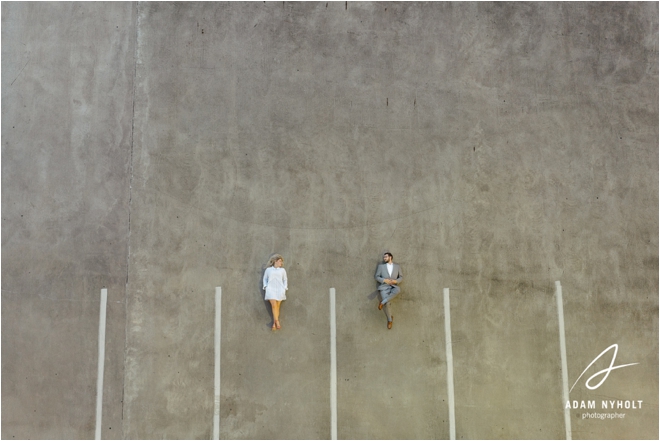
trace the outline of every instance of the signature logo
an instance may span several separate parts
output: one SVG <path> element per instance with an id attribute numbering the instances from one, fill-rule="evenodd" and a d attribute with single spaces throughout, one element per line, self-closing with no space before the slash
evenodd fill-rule
<path id="1" fill-rule="evenodd" d="M 586 380 L 585 385 L 589 390 L 594 390 L 601 386 L 605 381 L 613 370 L 635 365 L 640 363 L 631 363 L 622 365 L 614 366 L 614 365 L 618 351 L 618 344 L 613 344 L 598 355 L 586 368 L 578 378 L 574 384 L 571 388 L 569 392 L 570 393 L 580 379 L 591 366 L 605 354 L 612 349 L 614 349 L 612 359 L 608 368 L 601 370 L 597 372 L 591 376 Z M 603 378 L 595 386 L 591 386 L 590 383 L 591 381 L 602 374 Z"/>

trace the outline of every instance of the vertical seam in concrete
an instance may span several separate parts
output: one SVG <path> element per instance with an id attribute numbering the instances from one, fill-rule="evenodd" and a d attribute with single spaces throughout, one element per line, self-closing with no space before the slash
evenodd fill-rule
<path id="1" fill-rule="evenodd" d="M 124 295 L 124 316 L 125 322 L 124 345 L 124 368 L 122 386 L 121 415 L 122 415 L 122 435 L 125 431 L 124 422 L 125 418 L 125 406 L 126 374 L 127 376 L 126 364 L 128 352 L 128 332 L 129 328 L 128 323 L 128 288 L 130 268 L 130 250 L 131 228 L 132 187 L 133 177 L 133 160 L 134 142 L 135 120 L 135 105 L 137 74 L 137 69 L 139 37 L 139 22 L 140 18 L 139 11 L 139 2 L 135 2 L 135 13 L 134 50 L 134 62 L 133 81 L 132 104 L 131 127 L 130 156 L 129 165 L 129 190 L 127 232 L 126 277 Z"/>
<path id="2" fill-rule="evenodd" d="M 562 289 L 560 281 L 556 281 L 556 297 L 558 313 L 559 331 L 561 359 L 562 380 L 563 402 L 565 403 L 569 401 L 567 362 L 564 319 Z M 572 440 L 572 433 L 570 415 L 570 410 L 565 407 L 564 410 L 564 415 L 566 434 L 566 440 Z"/>
<path id="3" fill-rule="evenodd" d="M 444 296 L 445 331 L 446 350 L 447 376 L 448 404 L 449 417 L 450 435 L 449 440 L 456 440 L 455 417 L 454 388 L 453 369 L 453 358 L 451 336 L 450 305 L 449 288 L 444 288 L 443 292 Z"/>

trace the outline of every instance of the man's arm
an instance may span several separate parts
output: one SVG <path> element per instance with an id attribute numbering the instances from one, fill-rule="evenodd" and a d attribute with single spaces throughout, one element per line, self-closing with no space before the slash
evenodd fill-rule
<path id="1" fill-rule="evenodd" d="M 377 270 L 375 275 L 375 279 L 381 284 L 385 282 L 385 279 L 381 273 L 382 273 L 382 269 L 383 265 L 378 265 Z"/>
<path id="2" fill-rule="evenodd" d="M 400 266 L 398 265 L 397 264 L 398 269 L 397 273 L 397 277 L 395 281 L 395 284 L 399 284 L 402 281 L 403 277 L 402 271 Z"/>

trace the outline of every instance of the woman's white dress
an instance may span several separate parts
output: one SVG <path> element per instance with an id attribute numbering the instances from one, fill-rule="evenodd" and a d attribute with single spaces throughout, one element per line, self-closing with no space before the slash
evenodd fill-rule
<path id="1" fill-rule="evenodd" d="M 263 284 L 265 291 L 265 300 L 274 300 L 281 301 L 286 299 L 286 290 L 288 290 L 287 275 L 284 268 L 269 267 L 266 270 L 264 275 Z"/>

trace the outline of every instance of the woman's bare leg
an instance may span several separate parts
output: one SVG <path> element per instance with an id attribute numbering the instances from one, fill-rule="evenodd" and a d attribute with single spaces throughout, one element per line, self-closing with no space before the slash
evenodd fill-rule
<path id="1" fill-rule="evenodd" d="M 275 321 L 275 322 L 277 329 L 280 329 L 280 325 L 279 321 L 280 311 L 281 301 L 276 301 L 276 313 L 274 313 Z"/>
<path id="2" fill-rule="evenodd" d="M 278 301 L 271 299 L 269 301 L 271 305 L 271 307 L 273 318 L 273 322 L 272 329 L 274 330 L 278 327 L 276 326 L 279 321 L 279 308 Z"/>

